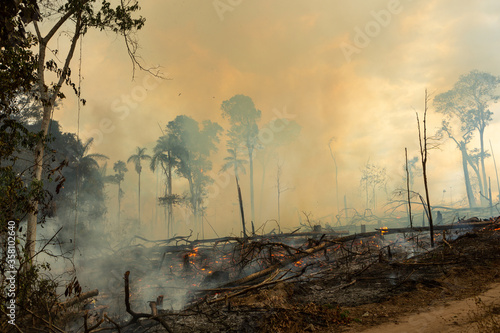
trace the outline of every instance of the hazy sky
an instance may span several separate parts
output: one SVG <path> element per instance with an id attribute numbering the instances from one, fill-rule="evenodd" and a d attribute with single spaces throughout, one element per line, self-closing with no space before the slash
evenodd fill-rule
<path id="1" fill-rule="evenodd" d="M 280 149 L 268 165 L 264 182 L 264 197 L 260 198 L 262 169 L 259 163 L 255 164 L 256 210 L 263 199 L 263 211 L 255 226 L 260 226 L 266 219 L 276 219 L 276 166 L 278 158 L 282 165 L 282 183 L 291 189 L 281 195 L 282 223 L 289 227 L 298 225 L 297 212 L 310 211 L 318 218 L 337 211 L 335 192 L 335 170 L 328 146 L 329 139 L 337 159 L 341 199 L 346 193 L 348 204 L 361 211 L 365 208 L 360 185 L 361 169 L 369 161 L 387 169 L 389 192 L 399 186 L 403 176 L 404 148 L 408 146 L 410 158 L 418 154 L 415 110 L 422 112 L 425 88 L 435 95 L 449 90 L 460 75 L 475 69 L 500 75 L 500 63 L 497 59 L 500 48 L 500 5 L 499 1 L 435 0 L 368 1 L 226 0 L 191 0 L 187 1 L 141 1 L 141 14 L 147 19 L 145 27 L 138 34 L 140 53 L 146 66 L 159 65 L 169 80 L 158 82 L 141 73 L 131 82 L 132 69 L 122 39 L 111 34 L 92 32 L 84 37 L 82 57 L 82 92 L 88 103 L 81 112 L 80 133 L 82 138 L 95 137 L 94 151 L 110 156 L 108 167 L 118 160 L 126 160 L 138 146 L 152 147 L 161 134 L 158 124 L 163 127 L 178 115 L 185 114 L 199 121 L 211 119 L 227 129 L 229 124 L 221 116 L 220 104 L 238 93 L 250 96 L 262 114 L 261 125 L 276 117 L 277 113 L 286 114 L 302 126 L 300 137 L 288 146 Z M 457 201 L 465 196 L 459 152 L 450 143 L 443 143 L 440 149 L 430 153 L 429 174 L 432 192 L 431 200 L 442 204 L 443 188 Z M 235 184 L 220 188 L 221 194 L 210 200 L 208 218 L 219 231 L 238 228 Z M 143 220 L 150 219 L 154 211 L 155 175 L 148 170 L 144 174 Z M 61 120 L 64 131 L 77 131 L 76 103 L 70 96 L 54 117 Z M 130 164 L 126 178 L 126 214 L 134 215 L 137 175 Z M 486 134 L 500 154 L 498 106 L 493 105 L 494 119 Z M 219 170 L 226 149 L 223 136 L 218 153 L 213 158 L 215 172 Z M 433 133 L 439 127 L 441 116 L 434 113 L 431 104 L 428 129 Z M 250 211 L 248 181 L 245 177 L 242 184 L 248 215 Z M 177 179 L 174 191 L 183 192 L 187 187 Z M 493 164 L 490 158 L 487 165 L 489 175 L 494 177 Z M 116 200 L 114 187 L 109 188 L 110 201 Z M 378 202 L 383 203 L 385 195 L 381 191 Z"/>

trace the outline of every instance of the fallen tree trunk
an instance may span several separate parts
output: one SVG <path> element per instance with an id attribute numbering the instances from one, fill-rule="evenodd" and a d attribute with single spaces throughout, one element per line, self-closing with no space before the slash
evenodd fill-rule
<path id="1" fill-rule="evenodd" d="M 465 229 L 478 228 L 485 227 L 494 223 L 494 221 L 486 221 L 482 222 L 470 221 L 462 221 L 456 224 L 446 225 L 438 225 L 434 226 L 434 230 L 442 230 L 461 229 Z M 418 232 L 422 232 L 429 231 L 429 227 L 414 227 L 412 228 L 397 228 L 383 229 L 381 228 L 376 230 L 383 233 L 384 235 L 389 234 L 399 233 Z"/>
<path id="2" fill-rule="evenodd" d="M 100 292 L 96 289 L 82 294 L 79 296 L 73 298 L 59 305 L 65 308 L 81 302 L 91 297 L 97 296 L 99 293 Z"/>

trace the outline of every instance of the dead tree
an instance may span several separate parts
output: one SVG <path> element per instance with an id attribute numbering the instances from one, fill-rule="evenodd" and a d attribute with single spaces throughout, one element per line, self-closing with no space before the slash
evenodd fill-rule
<path id="1" fill-rule="evenodd" d="M 418 129 L 419 137 L 420 154 L 421 156 L 423 174 L 423 178 L 426 196 L 426 206 L 429 222 L 430 235 L 431 247 L 434 247 L 434 235 L 432 214 L 429 196 L 428 181 L 427 176 L 427 172 L 426 165 L 427 167 L 428 149 L 428 140 L 426 128 L 426 118 L 428 109 L 428 105 L 429 97 L 426 88 L 425 93 L 424 111 L 423 118 L 423 134 L 422 132 L 419 119 L 418 112 L 416 113 Z"/>
<path id="2" fill-rule="evenodd" d="M 408 204 L 408 216 L 409 214 L 410 227 L 413 227 L 412 215 L 411 210 L 410 188 L 409 172 L 408 165 L 408 161 L 407 148 L 405 148 L 405 152 L 406 168 L 406 176 Z"/>

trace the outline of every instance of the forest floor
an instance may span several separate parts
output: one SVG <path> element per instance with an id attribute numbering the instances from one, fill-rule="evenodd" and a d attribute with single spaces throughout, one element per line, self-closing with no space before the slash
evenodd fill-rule
<path id="1" fill-rule="evenodd" d="M 268 307 L 272 309 L 277 307 L 294 309 L 288 312 L 272 313 L 260 328 L 264 331 L 299 332 L 303 331 L 318 332 L 493 332 L 500 332 L 500 230 L 498 226 L 479 231 L 470 232 L 427 253 L 407 260 L 383 260 L 373 265 L 342 285 L 337 278 L 287 286 L 276 286 L 274 291 L 267 291 Z M 335 309 L 340 316 L 332 319 L 326 313 L 327 309 Z M 255 304 L 255 300 L 250 297 L 247 304 Z M 311 310 L 311 304 L 315 304 L 317 311 Z M 288 291 L 280 294 L 279 289 Z"/>
<path id="2" fill-rule="evenodd" d="M 183 311 L 159 310 L 158 314 L 173 332 L 385 332 L 500 332 L 500 226 L 497 221 L 487 227 L 456 233 L 452 241 L 453 233 L 449 233 L 445 242 L 441 241 L 431 250 L 420 251 L 417 255 L 412 254 L 412 249 L 406 241 L 389 247 L 393 252 L 382 245 L 374 252 L 362 254 L 353 247 L 345 257 L 351 258 L 343 263 L 341 255 L 334 260 L 320 259 L 328 264 L 315 273 L 304 274 L 301 280 L 293 279 L 270 284 L 228 299 L 214 301 L 216 296 L 210 296 Z M 123 328 L 120 332 L 164 332 L 165 328 L 151 318 Z"/>

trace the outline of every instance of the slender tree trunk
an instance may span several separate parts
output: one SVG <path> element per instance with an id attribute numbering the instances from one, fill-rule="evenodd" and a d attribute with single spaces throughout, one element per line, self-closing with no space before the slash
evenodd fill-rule
<path id="1" fill-rule="evenodd" d="M 370 207 L 368 206 L 369 202 L 368 193 L 368 183 L 365 179 L 365 184 L 366 200 L 366 208 Z"/>
<path id="2" fill-rule="evenodd" d="M 419 141 L 420 149 L 422 164 L 424 185 L 426 196 L 426 201 L 428 213 L 429 226 L 430 232 L 430 237 L 431 247 L 434 247 L 434 233 L 432 213 L 428 186 L 427 171 L 427 162 L 428 152 L 427 145 L 426 124 L 427 120 L 426 118 L 428 107 L 428 101 L 429 99 L 426 88 L 425 93 L 425 101 L 423 123 L 423 140 L 421 131 L 419 118 L 417 112 L 417 117 L 419 137 Z"/>
<path id="3" fill-rule="evenodd" d="M 500 183 L 498 173 L 497 164 L 496 166 L 496 161 L 494 153 L 491 142 L 491 140 L 489 141 L 490 145 L 490 148 L 492 153 L 492 157 L 494 162 L 495 171 L 497 184 L 498 195 L 497 197 L 500 201 Z"/>
<path id="4" fill-rule="evenodd" d="M 472 190 L 472 186 L 471 186 L 467 160 L 468 160 L 465 146 L 466 145 L 461 142 L 459 148 L 461 152 L 462 156 L 462 163 L 464 175 L 464 180 L 466 188 L 466 192 L 470 208 L 476 207 L 476 204 L 474 195 Z"/>
<path id="5" fill-rule="evenodd" d="M 120 221 L 121 205 L 121 181 L 119 181 L 118 186 L 118 215 L 117 213 L 118 221 L 118 225 L 120 225 Z"/>
<path id="6" fill-rule="evenodd" d="M 141 223 L 141 199 L 140 201 L 141 194 L 140 188 L 141 189 L 140 183 L 141 185 L 140 177 L 141 173 L 139 171 L 138 176 L 138 217 L 139 227 Z"/>
<path id="7" fill-rule="evenodd" d="M 169 154 L 169 162 L 167 178 L 167 194 L 170 199 L 167 203 L 168 209 L 168 233 L 173 235 L 173 204 L 171 198 L 172 200 L 172 163 L 170 160 L 170 151 Z"/>
<path id="8" fill-rule="evenodd" d="M 159 196 L 159 177 L 160 171 L 158 168 L 156 171 L 156 189 L 155 198 L 158 198 Z M 154 217 L 154 225 L 156 226 L 158 223 L 158 204 L 155 204 Z"/>
<path id="9" fill-rule="evenodd" d="M 408 209 L 408 215 L 410 224 L 410 228 L 413 228 L 412 214 L 411 209 L 410 190 L 410 183 L 409 174 L 408 163 L 407 148 L 405 148 L 405 152 L 406 168 L 406 181 L 407 189 Z"/>
<path id="10" fill-rule="evenodd" d="M 474 164 L 474 163 L 467 152 L 467 151 L 464 146 L 464 150 L 463 153 L 468 163 L 468 165 L 470 165 L 474 171 L 478 180 L 479 189 L 480 193 L 480 198 L 481 206 L 485 206 L 487 201 L 485 197 L 486 193 L 486 188 L 482 181 L 481 175 L 479 170 L 478 165 Z"/>
<path id="11" fill-rule="evenodd" d="M 250 183 L 251 209 L 251 213 L 252 221 L 255 221 L 254 199 L 254 191 L 253 172 L 253 148 L 248 148 L 250 176 Z"/>
<path id="12" fill-rule="evenodd" d="M 374 212 L 376 209 L 376 197 L 375 184 L 372 189 L 372 193 L 373 207 Z"/>
<path id="13" fill-rule="evenodd" d="M 280 223 L 280 168 L 278 165 L 277 180 L 277 207 L 278 219 L 278 223 Z"/>
<path id="14" fill-rule="evenodd" d="M 485 169 L 485 165 L 484 161 L 485 157 L 484 146 L 484 128 L 481 128 L 479 132 L 480 136 L 480 156 L 482 175 L 482 182 L 484 185 L 484 189 L 483 196 L 487 196 L 486 189 L 488 185 L 486 172 Z"/>
<path id="15" fill-rule="evenodd" d="M 196 201 L 197 199 L 193 182 L 191 177 L 188 177 L 188 181 L 190 190 L 191 198 L 191 203 L 194 219 L 194 223 L 196 229 L 197 226 L 197 213 L 198 215 Z"/>
<path id="16" fill-rule="evenodd" d="M 264 194 L 264 190 L 265 180 L 267 165 L 267 160 L 263 160 L 265 161 L 262 164 L 262 171 L 261 186 L 260 190 L 259 207 L 259 219 L 263 218 L 262 217 L 262 211 Z M 265 159 L 268 157 L 264 157 Z"/>
<path id="17" fill-rule="evenodd" d="M 244 215 L 243 203 L 242 198 L 241 191 L 238 180 L 237 173 L 235 173 L 236 182 L 237 186 L 238 196 L 239 201 L 241 218 L 242 222 L 242 226 L 243 234 L 245 238 L 247 237 L 246 230 Z"/>
<path id="18" fill-rule="evenodd" d="M 330 144 L 332 143 L 330 141 L 329 146 L 330 152 L 334 163 L 335 169 L 335 180 L 336 196 L 336 200 L 338 212 L 339 216 L 340 214 L 339 193 L 338 182 L 338 170 L 337 163 Z"/>

